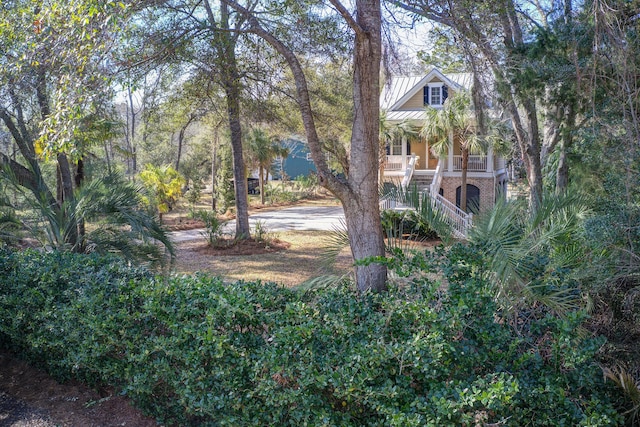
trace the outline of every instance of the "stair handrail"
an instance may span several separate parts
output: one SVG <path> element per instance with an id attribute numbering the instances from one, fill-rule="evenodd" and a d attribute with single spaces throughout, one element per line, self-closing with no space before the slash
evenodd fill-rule
<path id="1" fill-rule="evenodd" d="M 444 167 L 442 159 L 438 159 L 438 162 L 435 171 L 435 173 L 429 188 L 431 194 L 438 194 L 441 186 L 442 180 L 442 172 Z"/>
<path id="2" fill-rule="evenodd" d="M 471 213 L 467 213 L 445 198 L 438 193 L 433 193 L 429 192 L 430 199 L 435 206 L 437 208 L 441 209 L 449 220 L 450 224 L 453 229 L 456 236 L 461 238 L 466 239 L 469 228 L 472 226 L 472 219 L 473 215 Z"/>
<path id="3" fill-rule="evenodd" d="M 415 169 L 415 165 L 419 157 L 414 154 L 412 154 L 406 169 L 405 174 L 402 180 L 401 185 L 401 186 L 403 190 L 407 188 L 412 178 Z"/>

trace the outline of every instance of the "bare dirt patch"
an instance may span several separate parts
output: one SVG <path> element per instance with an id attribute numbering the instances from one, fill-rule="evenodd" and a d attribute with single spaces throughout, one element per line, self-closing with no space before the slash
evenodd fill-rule
<path id="1" fill-rule="evenodd" d="M 132 426 L 146 427 L 155 426 L 156 422 L 151 418 L 143 416 L 141 412 L 131 406 L 128 400 L 108 388 L 97 392 L 77 382 L 60 384 L 45 373 L 13 357 L 10 353 L 0 351 L 0 426 L 13 427 L 52 427 L 56 426 L 73 427 L 99 427 Z"/>
<path id="2" fill-rule="evenodd" d="M 247 239 L 243 240 L 226 239 L 219 241 L 214 247 L 205 242 L 200 242 L 200 245 L 193 245 L 193 251 L 203 255 L 218 256 L 230 256 L 257 255 L 282 251 L 288 249 L 292 244 L 278 239 L 264 240 Z"/>
<path id="3" fill-rule="evenodd" d="M 323 263 L 322 251 L 326 244 L 327 236 L 332 232 L 320 231 L 297 231 L 278 233 L 267 240 L 265 248 L 250 242 L 242 245 L 236 252 L 208 247 L 205 239 L 183 242 L 176 244 L 177 255 L 174 267 L 176 273 L 188 274 L 200 272 L 222 277 L 230 281 L 245 280 L 249 281 L 258 280 L 275 282 L 288 286 L 295 286 L 307 280 L 324 275 L 345 275 L 351 271 L 353 261 L 348 247 L 343 250 L 334 265 L 328 266 Z"/>

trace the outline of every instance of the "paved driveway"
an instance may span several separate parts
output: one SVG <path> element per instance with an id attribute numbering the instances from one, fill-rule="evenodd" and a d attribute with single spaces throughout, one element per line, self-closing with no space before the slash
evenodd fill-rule
<path id="1" fill-rule="evenodd" d="M 266 212 L 261 212 L 250 215 L 249 221 L 252 231 L 258 221 L 267 232 L 289 231 L 298 230 L 332 230 L 337 227 L 342 228 L 341 224 L 344 220 L 344 215 L 342 207 L 336 206 L 298 206 L 279 210 Z M 183 242 L 202 238 L 201 233 L 204 229 L 196 229 L 172 232 L 171 237 L 174 242 Z M 235 219 L 226 223 L 223 230 L 226 234 L 231 234 L 235 233 Z"/>

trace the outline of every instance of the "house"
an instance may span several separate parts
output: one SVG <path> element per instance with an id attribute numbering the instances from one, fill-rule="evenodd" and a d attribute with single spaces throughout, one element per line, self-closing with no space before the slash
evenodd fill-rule
<path id="1" fill-rule="evenodd" d="M 445 74 L 434 68 L 425 75 L 408 77 L 395 77 L 383 89 L 380 102 L 388 126 L 408 123 L 417 131 L 414 137 L 398 137 L 386 142 L 387 154 L 382 178 L 383 182 L 398 182 L 402 181 L 403 185 L 416 185 L 420 190 L 429 191 L 431 195 L 460 208 L 462 164 L 462 159 L 459 141 L 453 141 L 448 150 L 448 154 L 440 158 L 431 151 L 428 142 L 419 136 L 419 131 L 423 126 L 426 118 L 425 107 L 441 108 L 448 97 L 459 91 L 470 91 L 473 79 L 471 73 L 457 73 Z M 498 197 L 502 197 L 506 194 L 507 172 L 504 158 L 494 154 L 490 146 L 486 153 L 478 154 L 470 153 L 467 171 L 467 206 L 475 210 L 483 210 L 493 206 Z"/>
<path id="2" fill-rule="evenodd" d="M 284 158 L 279 156 L 274 160 L 273 171 L 273 179 L 282 179 L 283 174 L 286 179 L 295 179 L 300 176 L 307 176 L 317 170 L 311 158 L 309 150 L 306 144 L 299 139 L 290 138 L 282 141 L 282 146 L 288 150 L 288 155 Z"/>

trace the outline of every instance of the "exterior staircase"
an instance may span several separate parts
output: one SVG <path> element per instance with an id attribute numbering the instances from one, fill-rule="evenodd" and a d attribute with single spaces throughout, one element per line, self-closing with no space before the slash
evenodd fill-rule
<path id="1" fill-rule="evenodd" d="M 442 172 L 444 167 L 441 160 L 439 162 L 434 175 L 429 186 L 421 190 L 422 193 L 430 195 L 428 199 L 434 209 L 440 212 L 444 215 L 445 220 L 451 228 L 455 237 L 459 239 L 466 239 L 469 230 L 472 225 L 473 214 L 465 212 L 439 194 L 440 187 L 442 182 Z M 389 197 L 383 197 L 380 201 L 380 209 L 402 209 L 413 208 L 410 206 L 404 205 Z M 413 175 L 416 158 L 413 156 L 407 167 L 402 183 L 402 189 L 405 190 Z"/>

